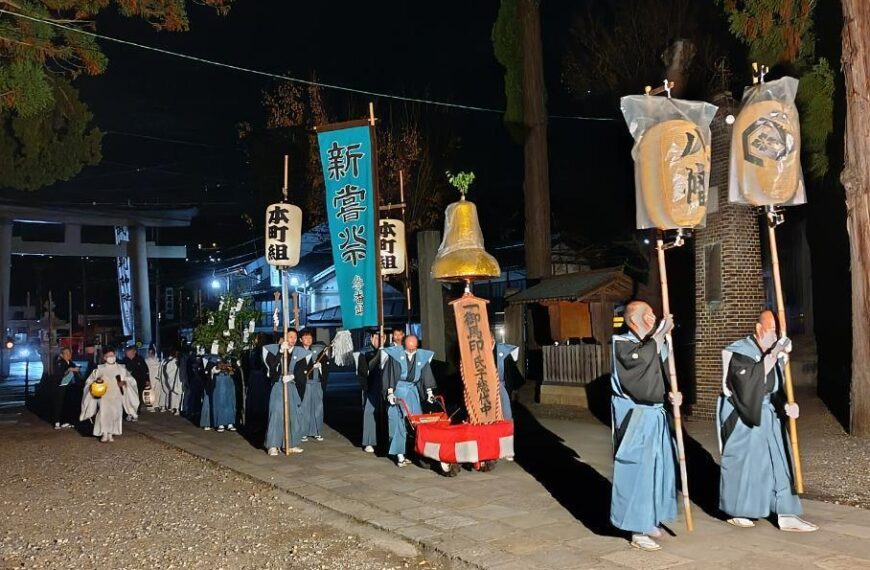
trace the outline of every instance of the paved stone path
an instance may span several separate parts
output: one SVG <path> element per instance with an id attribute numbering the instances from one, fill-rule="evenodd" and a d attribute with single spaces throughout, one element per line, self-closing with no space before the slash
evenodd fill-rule
<path id="1" fill-rule="evenodd" d="M 270 457 L 236 433 L 203 432 L 182 418 L 161 414 L 145 414 L 132 428 L 151 437 L 267 483 L 356 520 L 393 532 L 462 566 L 502 570 L 550 568 L 568 569 L 773 568 L 838 570 L 870 569 L 870 511 L 808 500 L 804 502 L 806 517 L 822 527 L 820 532 L 808 534 L 782 533 L 764 520 L 754 529 L 736 529 L 715 518 L 715 489 L 718 485 L 715 463 L 699 442 L 689 446 L 696 529 L 687 534 L 682 518 L 670 527 L 675 535 L 664 538 L 660 552 L 644 553 L 630 548 L 626 539 L 616 534 L 607 523 L 610 489 L 610 430 L 591 416 L 577 420 L 537 419 L 522 408 L 517 413 L 517 463 L 500 462 L 492 473 L 464 471 L 456 478 L 444 478 L 426 464 L 400 469 L 387 459 L 365 454 L 351 442 L 358 436 L 345 422 L 333 422 L 328 411 L 327 421 L 340 431 L 327 428 L 324 442 L 308 442 L 302 455 Z M 709 429 L 699 438 L 710 446 Z"/>

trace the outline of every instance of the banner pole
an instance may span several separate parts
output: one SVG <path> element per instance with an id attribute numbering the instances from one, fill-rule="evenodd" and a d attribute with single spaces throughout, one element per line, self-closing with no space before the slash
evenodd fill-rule
<path id="1" fill-rule="evenodd" d="M 689 492 L 687 470 L 680 409 L 679 405 L 674 404 L 672 408 L 673 412 L 675 434 L 676 438 L 684 509 L 686 519 L 687 531 L 692 532 L 694 527 Z M 658 266 L 659 266 L 662 299 L 663 317 L 670 315 L 669 294 L 667 274 L 665 259 L 665 247 L 661 232 L 657 239 Z M 673 393 L 679 392 L 674 356 L 672 336 L 669 332 L 666 336 L 668 348 L 668 369 L 670 389 Z M 682 234 L 678 234 L 677 240 L 674 245 L 682 245 Z"/>
<path id="2" fill-rule="evenodd" d="M 382 344 L 384 340 L 383 280 L 380 256 L 380 196 L 377 163 L 377 149 L 375 127 L 376 118 L 375 118 L 373 102 L 369 102 L 369 120 L 372 151 L 372 178 L 374 189 L 374 199 L 373 201 L 375 210 L 374 219 L 376 263 L 376 278 L 378 326 L 379 334 Z"/>
<path id="3" fill-rule="evenodd" d="M 780 333 L 780 338 L 787 336 L 787 324 L 781 280 L 775 227 L 780 223 L 781 218 L 772 206 L 767 206 L 766 209 L 769 243 L 777 308 L 777 314 Z M 796 419 L 788 417 L 789 436 L 792 447 L 792 457 L 794 469 L 795 490 L 799 495 L 804 492 L 803 487 L 802 466 L 800 456 Z M 784 362 L 784 387 L 788 404 L 794 404 L 794 392 L 790 364 L 790 359 L 787 355 Z"/>

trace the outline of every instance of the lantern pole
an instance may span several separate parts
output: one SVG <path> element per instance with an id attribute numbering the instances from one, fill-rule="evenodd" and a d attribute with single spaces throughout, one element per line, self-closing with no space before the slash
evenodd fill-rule
<path id="1" fill-rule="evenodd" d="M 290 452 L 290 423 L 291 421 L 288 400 L 288 390 L 292 388 L 283 381 L 283 376 L 289 374 L 288 368 L 289 364 L 289 350 L 282 352 L 282 377 L 278 379 L 282 383 L 283 403 L 284 452 L 285 456 L 289 456 Z M 282 307 L 283 335 L 279 344 L 279 351 L 282 347 L 287 338 L 289 313 L 288 306 L 288 280 L 286 267 L 281 267 L 281 285 L 282 289 L 281 293 Z M 284 154 L 284 173 L 282 193 L 284 202 L 288 202 L 288 188 L 289 156 Z"/>
<path id="2" fill-rule="evenodd" d="M 693 519 L 689 492 L 687 470 L 680 409 L 679 405 L 675 403 L 672 407 L 681 481 L 681 488 L 687 528 L 689 532 L 693 531 Z M 679 228 L 674 243 L 665 244 L 663 238 L 663 232 L 660 231 L 657 240 L 658 263 L 661 287 L 663 315 L 665 317 L 670 316 L 669 292 L 665 256 L 665 250 L 675 247 L 681 247 L 684 243 L 684 230 Z M 670 332 L 666 336 L 668 352 L 668 371 L 670 390 L 673 394 L 679 392 L 672 338 Z"/>
<path id="3" fill-rule="evenodd" d="M 780 268 L 776 235 L 776 227 L 784 222 L 784 214 L 773 206 L 765 206 L 767 222 L 772 271 L 776 299 L 779 334 L 780 339 L 787 336 L 787 324 L 780 273 Z M 803 480 L 796 420 L 792 417 L 788 417 L 789 435 L 792 448 L 792 457 L 794 469 L 795 489 L 798 494 L 803 494 Z M 794 404 L 794 393 L 790 362 L 790 358 L 786 356 L 783 367 L 784 377 L 784 387 L 788 404 Z"/>

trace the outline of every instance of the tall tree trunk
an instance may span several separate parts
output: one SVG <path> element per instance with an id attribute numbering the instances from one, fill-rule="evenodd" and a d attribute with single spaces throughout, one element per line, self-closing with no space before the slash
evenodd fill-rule
<path id="1" fill-rule="evenodd" d="M 841 179 L 846 191 L 847 209 L 847 226 L 850 238 L 852 301 L 852 344 L 851 431 L 854 435 L 870 437 L 870 367 L 866 366 L 870 358 L 870 3 L 866 0 L 843 0 L 844 21 L 842 59 L 845 76 L 847 106 L 845 144 L 845 166 Z"/>
<path id="2" fill-rule="evenodd" d="M 541 35 L 540 30 L 540 0 L 519 0 L 517 6 L 522 38 L 523 52 L 522 79 L 524 125 L 526 129 L 524 148 L 525 177 L 524 181 L 525 215 L 525 258 L 528 278 L 539 279 L 551 275 L 551 251 L 550 208 L 548 165 L 547 128 Z"/>

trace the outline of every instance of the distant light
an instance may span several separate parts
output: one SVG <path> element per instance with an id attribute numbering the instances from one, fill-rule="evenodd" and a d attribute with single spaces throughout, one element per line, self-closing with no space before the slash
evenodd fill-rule
<path id="1" fill-rule="evenodd" d="M 219 280 L 217 279 L 213 279 L 211 282 L 211 287 L 214 289 L 219 289 L 221 288 L 221 284 Z"/>
<path id="2" fill-rule="evenodd" d="M 198 244 L 198 249 L 202 249 L 202 244 L 200 244 L 202 243 Z"/>
<path id="3" fill-rule="evenodd" d="M 726 124 L 730 125 L 734 124 L 735 120 L 736 120 L 734 116 L 735 115 L 729 114 L 725 117 L 725 120 Z"/>
<path id="4" fill-rule="evenodd" d="M 213 242 L 212 247 L 216 247 L 217 245 L 217 244 Z"/>
<path id="5" fill-rule="evenodd" d="M 295 287 L 299 285 L 299 281 L 297 277 L 296 278 L 295 276 L 290 278 L 290 285 Z"/>
<path id="6" fill-rule="evenodd" d="M 650 244 L 650 240 L 648 238 L 644 238 L 643 240 L 644 244 L 648 245 Z"/>
<path id="7" fill-rule="evenodd" d="M 94 303 L 90 303 L 90 308 L 94 308 L 95 304 Z"/>

